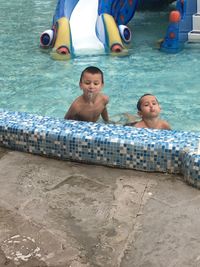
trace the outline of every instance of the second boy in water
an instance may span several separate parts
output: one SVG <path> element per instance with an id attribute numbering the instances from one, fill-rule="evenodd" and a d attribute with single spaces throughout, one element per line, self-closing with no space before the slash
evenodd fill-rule
<path id="1" fill-rule="evenodd" d="M 135 123 L 134 126 L 138 128 L 143 128 L 162 129 L 171 129 L 170 125 L 165 121 L 160 119 L 159 115 L 161 110 L 160 106 L 157 99 L 154 95 L 150 94 L 145 94 L 138 100 L 137 104 L 138 114 L 141 118 L 141 120 Z"/>
<path id="2" fill-rule="evenodd" d="M 145 94 L 140 97 L 140 98 L 137 103 L 138 114 L 142 120 L 138 121 L 130 122 L 125 124 L 125 126 L 133 126 L 138 128 L 142 128 L 161 129 L 165 129 L 170 130 L 171 128 L 167 121 L 160 119 L 160 116 L 161 108 L 157 99 L 154 95 L 150 94 Z M 130 118 L 132 117 L 129 113 L 125 115 Z"/>

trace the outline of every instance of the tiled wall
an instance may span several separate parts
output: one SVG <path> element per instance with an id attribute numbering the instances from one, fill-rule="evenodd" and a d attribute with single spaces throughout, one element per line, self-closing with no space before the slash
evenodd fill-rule
<path id="1" fill-rule="evenodd" d="M 132 127 L 128 127 L 106 124 L 69 121 L 25 113 L 0 110 L 0 145 L 16 150 L 68 160 L 98 164 L 145 171 L 154 171 L 174 173 L 181 173 L 186 181 L 200 189 L 200 153 L 198 150 L 200 139 L 200 132 L 169 131 L 164 130 L 139 129 Z"/>

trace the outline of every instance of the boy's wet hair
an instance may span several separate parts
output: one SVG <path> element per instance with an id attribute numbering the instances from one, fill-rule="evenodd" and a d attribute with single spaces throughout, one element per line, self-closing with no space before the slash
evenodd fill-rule
<path id="1" fill-rule="evenodd" d="M 154 96 L 158 104 L 159 104 L 158 100 L 157 99 L 153 94 L 147 93 L 143 95 L 139 98 L 139 99 L 137 103 L 137 107 L 138 111 L 141 111 L 141 106 L 142 98 L 146 96 Z"/>
<path id="2" fill-rule="evenodd" d="M 90 66 L 86 68 L 82 71 L 80 79 L 80 82 L 82 82 L 82 80 L 84 73 L 89 72 L 87 73 L 96 74 L 100 74 L 102 78 L 102 83 L 104 83 L 104 76 L 102 71 L 97 67 L 93 66 Z"/>

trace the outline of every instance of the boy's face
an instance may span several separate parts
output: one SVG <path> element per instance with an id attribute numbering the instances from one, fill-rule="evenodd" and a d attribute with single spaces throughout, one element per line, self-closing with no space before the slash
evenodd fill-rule
<path id="1" fill-rule="evenodd" d="M 92 74 L 88 72 L 85 72 L 83 75 L 82 79 L 79 84 L 81 89 L 83 90 L 84 95 L 95 95 L 99 93 L 103 87 L 102 77 L 101 74 L 97 73 L 98 74 Z"/>
<path id="2" fill-rule="evenodd" d="M 149 95 L 142 97 L 141 102 L 141 106 L 140 104 L 141 111 L 138 112 L 138 114 L 142 117 L 151 118 L 158 117 L 161 110 L 161 109 L 157 100 L 155 96 Z"/>

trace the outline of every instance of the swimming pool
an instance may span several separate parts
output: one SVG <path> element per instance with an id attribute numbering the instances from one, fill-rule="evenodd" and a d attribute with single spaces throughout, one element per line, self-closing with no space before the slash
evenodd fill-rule
<path id="1" fill-rule="evenodd" d="M 54 157 L 132 169 L 178 173 L 182 173 L 186 181 L 199 188 L 200 184 L 200 151 L 199 142 L 200 138 L 199 105 L 199 47 L 195 46 L 192 50 L 188 45 L 180 54 L 174 55 L 163 54 L 156 49 L 156 40 L 164 36 L 168 21 L 168 11 L 137 13 L 130 26 L 133 30 L 133 41 L 131 45 L 129 55 L 125 57 L 114 57 L 103 54 L 80 55 L 72 60 L 64 62 L 52 60 L 48 53 L 42 52 L 39 48 L 39 37 L 41 32 L 50 27 L 56 1 L 32 1 L 27 3 L 23 0 L 12 3 L 0 0 L 2 12 L 0 34 L 1 73 L 0 102 L 0 144 L 13 149 Z M 101 68 L 105 75 L 105 86 L 104 91 L 110 98 L 108 109 L 111 119 L 118 121 L 122 113 L 128 112 L 135 115 L 137 99 L 144 93 L 149 92 L 155 94 L 160 101 L 163 111 L 163 118 L 169 121 L 174 131 L 160 131 L 112 125 L 94 124 L 82 122 L 66 121 L 62 119 L 73 99 L 81 93 L 78 84 L 81 71 L 88 65 L 95 65 Z"/>
<path id="2" fill-rule="evenodd" d="M 56 0 L 44 1 L 33 1 L 29 3 L 22 0 L 13 3 L 4 0 L 0 0 L 2 12 L 1 19 L 1 37 L 0 41 L 1 69 L 0 107 L 5 109 L 22 111 L 62 118 L 74 98 L 81 93 L 78 86 L 80 73 L 87 65 L 96 65 L 104 71 L 105 79 L 105 86 L 104 91 L 110 98 L 108 109 L 111 119 L 118 121 L 121 114 L 128 112 L 136 115 L 136 102 L 143 93 L 150 92 L 157 96 L 162 106 L 162 116 L 169 121 L 173 129 L 182 130 L 200 130 L 200 124 L 198 112 L 200 107 L 199 94 L 199 63 L 200 55 L 199 50 L 196 46 L 192 49 L 188 47 L 178 55 L 170 55 L 159 52 L 156 48 L 156 41 L 164 36 L 167 27 L 169 11 L 157 12 L 137 12 L 130 25 L 133 31 L 133 40 L 128 57 L 111 57 L 104 54 L 98 55 L 82 55 L 67 62 L 52 61 L 48 53 L 42 52 L 39 48 L 39 39 L 41 32 L 50 27 L 52 18 L 56 4 Z"/>

